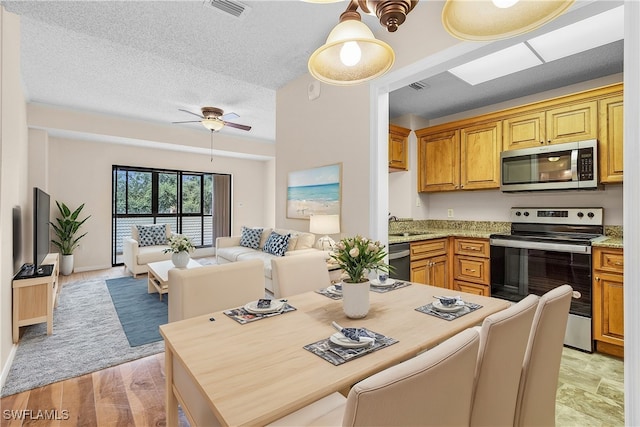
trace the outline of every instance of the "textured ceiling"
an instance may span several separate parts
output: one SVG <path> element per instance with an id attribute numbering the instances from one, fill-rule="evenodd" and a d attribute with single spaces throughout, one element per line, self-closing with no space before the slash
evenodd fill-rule
<path id="1" fill-rule="evenodd" d="M 198 113 L 202 106 L 215 106 L 239 115 L 235 122 L 254 126 L 250 132 L 225 127 L 221 133 L 270 141 L 275 141 L 275 95 L 278 88 L 307 72 L 307 59 L 314 49 L 321 45 L 345 7 L 345 3 L 319 5 L 293 1 L 242 1 L 251 8 L 242 18 L 236 18 L 212 8 L 202 1 L 52 1 L 2 2 L 8 11 L 21 15 L 21 44 L 23 81 L 28 101 L 163 123 L 186 120 L 194 117 L 177 109 L 184 109 Z M 421 91 L 405 88 L 390 93 L 390 116 L 414 114 L 427 118 L 434 118 L 622 71 L 622 41 L 589 53 L 558 61 L 473 87 L 445 72 L 425 80 L 429 87 Z M 363 20 L 376 32 L 382 31 L 375 18 L 364 15 Z M 199 123 L 177 125 L 207 131 Z"/>

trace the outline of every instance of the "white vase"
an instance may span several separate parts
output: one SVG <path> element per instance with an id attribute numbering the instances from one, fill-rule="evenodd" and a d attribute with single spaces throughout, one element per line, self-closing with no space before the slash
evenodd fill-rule
<path id="1" fill-rule="evenodd" d="M 183 268 L 187 266 L 189 262 L 190 258 L 189 253 L 185 251 L 181 251 L 183 252 L 172 253 L 172 261 L 176 268 Z"/>
<path id="2" fill-rule="evenodd" d="M 369 289 L 370 285 L 369 281 L 359 283 L 351 283 L 343 282 L 342 285 L 343 310 L 347 317 L 354 319 L 364 318 L 368 314 L 369 308 Z"/>
<path id="3" fill-rule="evenodd" d="M 63 275 L 69 275 L 73 272 L 74 260 L 74 255 L 72 254 L 70 255 L 62 255 L 60 265 L 60 273 Z"/>

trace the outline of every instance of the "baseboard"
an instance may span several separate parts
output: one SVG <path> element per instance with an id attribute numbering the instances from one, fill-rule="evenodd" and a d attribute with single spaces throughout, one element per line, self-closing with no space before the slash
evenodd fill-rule
<path id="1" fill-rule="evenodd" d="M 18 346 L 18 344 L 12 344 L 12 347 L 9 353 L 9 355 L 5 364 L 2 369 L 2 371 L 0 379 L 0 388 L 1 390 L 4 386 L 14 359 Z"/>
<path id="2" fill-rule="evenodd" d="M 99 270 L 107 269 L 112 268 L 112 265 L 108 264 L 110 265 L 96 266 L 76 267 L 75 266 L 73 272 L 83 272 Z"/>

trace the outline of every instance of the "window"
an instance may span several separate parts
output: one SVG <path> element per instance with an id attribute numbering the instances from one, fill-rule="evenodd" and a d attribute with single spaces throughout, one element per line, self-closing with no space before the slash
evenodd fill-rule
<path id="1" fill-rule="evenodd" d="M 112 265 L 122 265 L 122 239 L 131 235 L 131 226 L 139 224 L 170 224 L 172 232 L 184 234 L 192 239 L 196 247 L 213 247 L 216 237 L 230 235 L 231 210 L 231 175 L 152 169 L 121 166 L 113 166 Z"/>

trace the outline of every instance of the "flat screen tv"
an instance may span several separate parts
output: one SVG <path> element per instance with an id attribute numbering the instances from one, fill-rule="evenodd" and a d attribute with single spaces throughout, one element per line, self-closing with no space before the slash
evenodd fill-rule
<path id="1" fill-rule="evenodd" d="M 49 252 L 50 246 L 50 196 L 41 189 L 34 187 L 33 194 L 34 207 L 33 210 L 33 254 L 34 274 L 37 275 L 47 274 L 48 268 L 43 267 L 42 263 Z"/>

